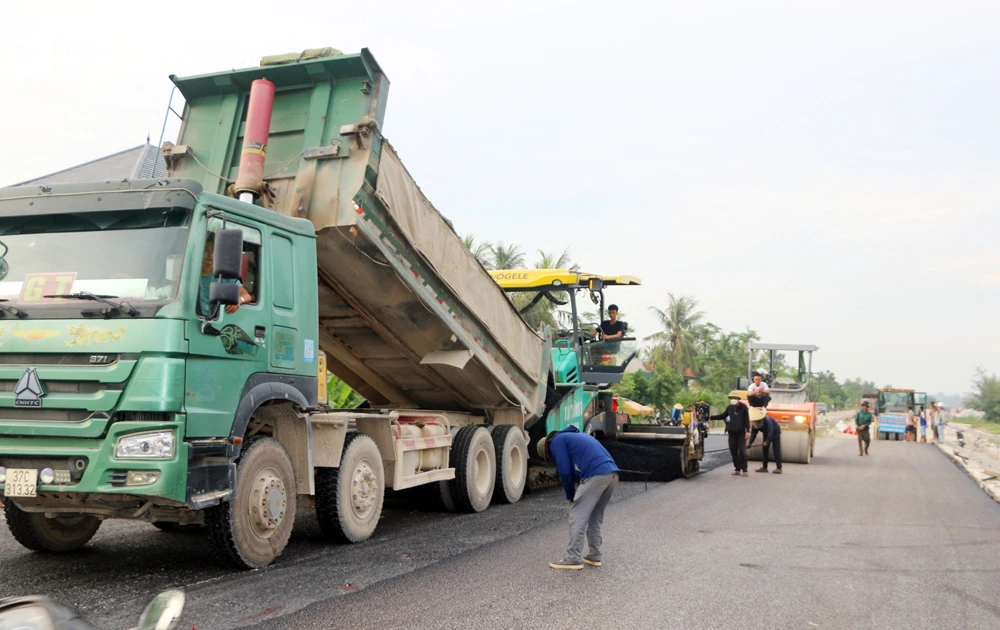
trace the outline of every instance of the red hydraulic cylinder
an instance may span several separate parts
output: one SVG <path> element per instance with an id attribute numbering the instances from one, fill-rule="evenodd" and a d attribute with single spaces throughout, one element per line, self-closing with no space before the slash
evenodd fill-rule
<path id="1" fill-rule="evenodd" d="M 238 197 L 242 193 L 251 193 L 258 197 L 262 191 L 266 151 L 275 93 L 275 84 L 266 79 L 259 79 L 252 82 L 249 98 L 248 110 L 242 150 L 237 178 L 234 189 Z"/>

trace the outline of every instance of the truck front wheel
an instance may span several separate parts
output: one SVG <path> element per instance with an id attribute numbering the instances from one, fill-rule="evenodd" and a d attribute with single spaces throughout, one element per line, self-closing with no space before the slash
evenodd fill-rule
<path id="1" fill-rule="evenodd" d="M 25 512 L 8 500 L 4 508 L 5 517 L 11 534 L 21 545 L 33 551 L 66 552 L 78 549 L 84 545 L 95 535 L 102 521 L 96 517 L 88 515 L 60 515 L 50 519 L 43 514 Z"/>
<path id="2" fill-rule="evenodd" d="M 296 487 L 292 463 L 287 452 L 280 443 L 270 437 L 260 437 L 246 443 L 237 466 L 237 480 L 235 493 L 229 502 L 207 509 L 205 519 L 212 549 L 222 562 L 235 568 L 248 569 L 265 567 L 278 557 L 289 541 L 294 521 L 296 505 Z"/>
<path id="3" fill-rule="evenodd" d="M 315 497 L 317 518 L 324 535 L 338 542 L 353 543 L 364 541 L 372 535 L 379 521 L 384 498 L 384 467 L 378 447 L 371 437 L 358 433 L 351 433 L 346 438 L 341 459 L 341 465 L 337 468 L 317 468 L 315 474 Z"/>

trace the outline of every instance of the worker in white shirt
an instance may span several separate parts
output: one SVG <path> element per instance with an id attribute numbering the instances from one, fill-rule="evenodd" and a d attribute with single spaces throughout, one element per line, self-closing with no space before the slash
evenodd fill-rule
<path id="1" fill-rule="evenodd" d="M 751 407 L 766 407 L 771 400 L 769 386 L 763 380 L 762 376 L 758 373 L 754 371 L 753 376 L 753 382 L 747 390 L 747 398 L 748 402 Z"/>

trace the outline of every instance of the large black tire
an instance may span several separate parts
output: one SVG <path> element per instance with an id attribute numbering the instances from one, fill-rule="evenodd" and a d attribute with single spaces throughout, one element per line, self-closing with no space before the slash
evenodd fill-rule
<path id="1" fill-rule="evenodd" d="M 453 513 L 458 511 L 458 507 L 455 502 L 452 491 L 453 481 L 445 481 L 435 482 L 427 485 L 427 490 L 430 502 L 433 508 Z"/>
<path id="2" fill-rule="evenodd" d="M 230 501 L 208 509 L 205 517 L 211 547 L 220 561 L 227 565 L 241 569 L 263 568 L 274 561 L 284 549 L 290 538 L 295 516 L 296 502 L 296 484 L 291 459 L 282 445 L 271 437 L 259 437 L 245 444 L 237 465 L 236 490 Z"/>
<path id="3" fill-rule="evenodd" d="M 376 529 L 383 505 L 385 488 L 383 462 L 377 445 L 369 436 L 359 433 L 351 433 L 346 437 L 340 468 L 318 468 L 315 475 L 316 487 L 315 503 L 319 524 L 325 536 L 337 542 L 356 543 L 368 539 Z"/>
<path id="4" fill-rule="evenodd" d="M 54 518 L 48 518 L 43 514 L 23 511 L 8 499 L 4 507 L 4 513 L 9 530 L 15 539 L 24 547 L 34 551 L 59 553 L 73 551 L 83 546 L 94 536 L 101 524 L 101 519 L 88 515 L 61 515 Z"/>
<path id="5" fill-rule="evenodd" d="M 527 442 L 521 429 L 513 425 L 500 425 L 493 430 L 492 437 L 495 452 L 496 470 L 493 498 L 493 503 L 516 503 L 524 493 L 527 482 L 528 462 Z"/>
<path id="6" fill-rule="evenodd" d="M 489 432 L 483 426 L 467 426 L 460 429 L 455 436 L 452 446 L 450 461 L 455 470 L 456 478 L 450 482 L 451 496 L 459 512 L 481 512 L 489 506 L 494 490 L 496 479 L 496 459 L 494 445 Z"/>

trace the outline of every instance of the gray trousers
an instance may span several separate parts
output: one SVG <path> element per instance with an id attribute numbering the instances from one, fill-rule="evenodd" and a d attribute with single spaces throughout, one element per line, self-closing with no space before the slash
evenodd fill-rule
<path id="1" fill-rule="evenodd" d="M 571 505 L 569 516 L 570 534 L 570 541 L 567 553 L 567 559 L 578 563 L 582 561 L 582 554 L 585 537 L 589 548 L 588 558 L 601 562 L 602 526 L 605 509 L 618 485 L 618 472 L 585 479 L 577 486 L 574 499 Z"/>

